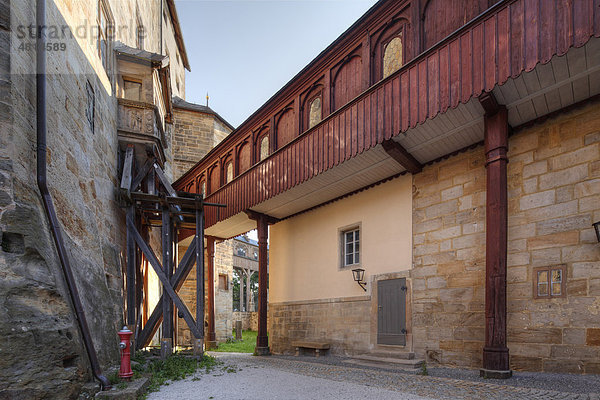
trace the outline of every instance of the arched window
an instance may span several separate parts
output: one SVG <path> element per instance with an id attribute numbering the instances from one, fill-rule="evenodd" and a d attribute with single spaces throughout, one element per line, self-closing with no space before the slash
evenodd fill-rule
<path id="1" fill-rule="evenodd" d="M 311 101 L 309 109 L 309 120 L 308 129 L 312 128 L 319 123 L 322 119 L 322 106 L 321 97 L 316 97 Z"/>
<path id="2" fill-rule="evenodd" d="M 226 182 L 224 183 L 228 183 L 232 181 L 234 176 L 233 169 L 233 164 L 231 161 L 227 163 L 226 168 Z"/>
<path id="3" fill-rule="evenodd" d="M 204 198 L 206 195 L 206 181 L 203 180 L 200 184 L 200 195 L 201 193 Z"/>
<path id="4" fill-rule="evenodd" d="M 383 57 L 383 78 L 384 78 L 390 75 L 401 67 L 403 63 L 402 40 L 402 32 L 400 32 L 398 36 L 395 37 L 389 42 L 385 45 L 385 49 Z"/>
<path id="5" fill-rule="evenodd" d="M 265 159 L 269 156 L 269 137 L 270 136 L 266 135 L 260 140 L 260 160 L 258 161 L 261 161 Z"/>

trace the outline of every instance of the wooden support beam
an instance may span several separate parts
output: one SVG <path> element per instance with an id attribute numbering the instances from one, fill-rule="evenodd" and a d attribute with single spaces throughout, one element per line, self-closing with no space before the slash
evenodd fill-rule
<path id="1" fill-rule="evenodd" d="M 142 251 L 152 267 L 163 286 L 167 296 L 171 298 L 175 305 L 184 315 L 184 319 L 188 325 L 192 334 L 196 337 L 200 337 L 200 333 L 196 330 L 196 324 L 188 308 L 178 295 L 163 271 L 162 265 L 152 250 L 138 232 L 132 219 L 127 218 L 127 228 L 131 233 L 137 244 Z"/>
<path id="2" fill-rule="evenodd" d="M 257 222 L 259 253 L 259 298 L 258 321 L 258 329 L 257 342 L 255 352 L 258 355 L 266 355 L 270 353 L 269 348 L 267 330 L 267 291 L 268 277 L 267 273 L 268 253 L 267 247 L 268 243 L 268 221 L 265 215 L 261 214 L 261 215 Z"/>
<path id="3" fill-rule="evenodd" d="M 162 212 L 162 227 L 161 231 L 162 241 L 162 265 L 164 273 L 169 285 L 172 275 L 172 243 L 173 245 L 172 234 L 171 220 L 168 207 L 163 207 Z M 162 334 L 161 343 L 161 357 L 165 358 L 172 353 L 173 345 L 173 303 L 168 297 L 163 300 L 162 306 L 163 310 Z M 163 283 L 163 291 L 165 289 Z"/>
<path id="4" fill-rule="evenodd" d="M 204 214 L 202 208 L 196 210 L 196 229 L 194 241 L 195 245 L 194 244 L 196 267 L 196 318 L 197 328 L 201 335 L 201 338 L 196 340 L 194 344 L 194 353 L 197 355 L 202 355 L 203 351 L 204 329 L 204 302 L 205 300 L 204 279 Z M 197 197 L 197 200 L 201 205 L 202 197 Z"/>
<path id="5" fill-rule="evenodd" d="M 485 92 L 479 96 L 479 101 L 485 112 L 486 116 L 491 116 L 497 113 L 501 108 L 496 99 L 493 92 Z"/>
<path id="6" fill-rule="evenodd" d="M 507 220 L 508 216 L 507 197 L 507 172 L 508 126 L 507 111 L 505 107 L 499 106 L 497 112 L 491 115 L 486 114 L 485 121 L 485 146 L 487 179 L 486 210 L 486 252 L 485 323 L 485 345 L 483 349 L 483 367 L 480 372 L 481 376 L 491 378 L 507 378 L 511 376 L 509 360 L 509 351 L 506 345 L 507 332 L 507 304 L 506 297 L 507 285 L 506 281 L 507 267 Z"/>
<path id="7" fill-rule="evenodd" d="M 423 167 L 422 164 L 411 155 L 406 149 L 393 139 L 383 140 L 382 145 L 387 154 L 391 157 L 409 172 L 413 174 L 420 173 Z"/>
<path id="8" fill-rule="evenodd" d="M 136 251 L 134 238 L 131 233 L 127 229 L 126 240 L 126 297 L 127 313 L 126 315 L 127 319 L 126 323 L 130 330 L 134 331 L 136 321 L 135 298 L 135 280 L 136 258 Z M 129 206 L 127 209 L 127 218 L 135 221 L 135 210 L 134 206 Z"/>
<path id="9" fill-rule="evenodd" d="M 153 166 L 155 159 L 153 158 L 147 160 L 133 180 L 131 184 L 130 190 L 134 192 L 146 177 Z M 152 194 L 154 192 L 147 191 Z"/>
<path id="10" fill-rule="evenodd" d="M 207 295 L 208 299 L 207 310 L 207 320 L 208 324 L 207 329 L 208 331 L 206 341 L 206 349 L 211 349 L 216 347 L 215 322 L 215 310 L 214 287 L 214 264 L 215 242 L 215 238 L 211 236 L 207 236 L 207 255 L 208 259 L 207 278 Z"/>
<path id="11" fill-rule="evenodd" d="M 133 172 L 134 158 L 134 149 L 133 145 L 128 145 L 126 151 L 123 167 L 123 172 L 121 181 L 120 186 L 120 191 L 122 195 L 127 201 L 131 200 L 129 195 L 131 190 L 132 176 Z"/>
<path id="12" fill-rule="evenodd" d="M 244 212 L 246 213 L 249 219 L 257 221 L 260 219 L 264 219 L 268 225 L 271 225 L 276 223 L 280 221 L 279 219 L 274 217 L 251 210 L 245 210 Z"/>
<path id="13" fill-rule="evenodd" d="M 137 344 L 137 349 L 140 349 L 148 345 L 156 332 L 162 319 L 163 312 L 162 305 L 165 295 L 163 294 L 159 299 L 153 311 L 147 321 L 139 337 Z M 197 239 L 193 238 L 189 247 L 184 254 L 171 280 L 171 284 L 176 292 L 182 287 L 194 264 L 195 244 Z"/>

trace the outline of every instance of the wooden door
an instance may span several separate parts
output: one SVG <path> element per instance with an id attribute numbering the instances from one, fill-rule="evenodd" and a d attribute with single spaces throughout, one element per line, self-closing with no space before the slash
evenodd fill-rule
<path id="1" fill-rule="evenodd" d="M 378 320 L 377 343 L 389 345 L 406 345 L 406 278 L 394 279 L 378 281 L 378 288 L 377 292 L 378 300 Z"/>

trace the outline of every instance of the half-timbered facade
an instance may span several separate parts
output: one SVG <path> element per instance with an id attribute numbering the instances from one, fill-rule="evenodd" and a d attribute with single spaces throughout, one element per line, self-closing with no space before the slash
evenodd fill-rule
<path id="1" fill-rule="evenodd" d="M 514 369 L 597 373 L 600 338 L 599 244 L 592 224 L 600 219 L 599 161 L 600 157 L 600 1 L 488 0 L 381 0 L 251 116 L 175 183 L 176 189 L 204 194 L 207 202 L 226 204 L 226 208 L 206 211 L 206 234 L 218 238 L 229 238 L 258 227 L 260 276 L 258 352 L 290 352 L 296 340 L 329 341 L 333 352 L 352 354 L 385 350 L 406 358 L 416 357 L 444 364 L 482 368 L 485 376 L 506 377 Z M 266 243 L 270 233 L 269 307 L 270 323 L 267 340 Z M 353 270 L 365 270 L 360 286 L 353 279 Z"/>

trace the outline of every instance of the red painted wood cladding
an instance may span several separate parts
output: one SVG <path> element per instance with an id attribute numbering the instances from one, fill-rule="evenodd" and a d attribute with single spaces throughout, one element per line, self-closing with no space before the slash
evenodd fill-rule
<path id="1" fill-rule="evenodd" d="M 600 0 L 557 1 L 535 0 L 514 0 L 498 4 L 426 52 L 406 64 L 397 72 L 374 85 L 331 114 L 326 116 L 322 122 L 271 154 L 269 158 L 252 167 L 225 186 L 211 193 L 206 201 L 228 204 L 227 210 L 209 210 L 206 219 L 207 227 L 256 205 L 342 162 L 443 112 L 506 82 L 508 78 L 533 69 L 537 63 L 547 63 L 553 55 L 563 55 L 570 47 L 584 45 L 591 35 L 600 36 Z M 180 191 L 197 176 L 203 173 L 236 145 L 234 132 L 231 140 L 218 147 L 175 184 Z M 244 134 L 244 125 L 238 130 L 240 141 Z M 526 17 L 538 16 L 534 24 Z"/>

